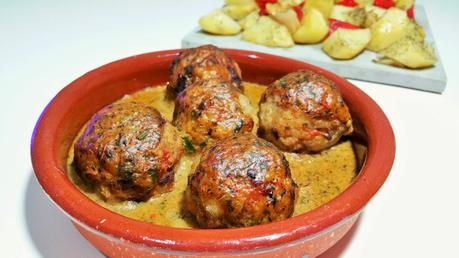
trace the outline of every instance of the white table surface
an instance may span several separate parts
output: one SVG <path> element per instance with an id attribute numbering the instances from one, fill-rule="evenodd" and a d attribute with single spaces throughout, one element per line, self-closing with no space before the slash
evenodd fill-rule
<path id="1" fill-rule="evenodd" d="M 0 123 L 0 160 L 2 164 L 0 186 L 0 257 L 90 257 L 104 257 L 83 239 L 66 218 L 45 196 L 38 185 L 32 170 L 29 151 L 30 139 L 34 125 L 45 105 L 66 85 L 89 70 L 114 60 L 140 53 L 180 47 L 182 36 L 195 27 L 200 16 L 221 5 L 223 1 L 202 0 L 160 1 L 35 1 L 3 0 L 0 4 L 0 86 L 1 90 Z M 378 102 L 392 122 L 397 142 L 397 155 L 391 174 L 383 187 L 365 209 L 358 224 L 346 238 L 322 257 L 459 257 L 459 164 L 459 53 L 458 49 L 459 1 L 436 1 L 418 0 L 426 8 L 449 82 L 445 91 L 442 95 L 358 81 L 352 81 Z"/>

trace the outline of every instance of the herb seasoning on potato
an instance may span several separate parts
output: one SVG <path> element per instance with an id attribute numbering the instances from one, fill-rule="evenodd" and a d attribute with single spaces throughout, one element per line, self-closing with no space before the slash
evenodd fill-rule
<path id="1" fill-rule="evenodd" d="M 254 0 L 232 1 L 227 0 L 223 7 L 201 18 L 200 25 L 204 32 L 219 35 L 235 35 L 241 32 L 241 40 L 270 47 L 290 48 L 297 44 L 323 44 L 321 50 L 333 59 L 340 60 L 349 60 L 355 58 L 366 50 L 375 52 L 380 55 L 374 60 L 375 63 L 394 66 L 402 68 L 417 69 L 427 68 L 435 65 L 437 58 L 432 45 L 425 41 L 423 28 L 416 22 L 414 12 L 415 0 L 383 0 L 379 1 L 363 0 L 310 0 L 306 1 L 298 0 L 286 0 L 258 1 Z"/>

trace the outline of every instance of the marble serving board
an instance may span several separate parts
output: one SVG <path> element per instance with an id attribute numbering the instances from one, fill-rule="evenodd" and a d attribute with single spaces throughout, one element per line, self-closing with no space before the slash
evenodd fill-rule
<path id="1" fill-rule="evenodd" d="M 212 44 L 219 47 L 257 51 L 297 59 L 326 69 L 346 78 L 380 83 L 440 93 L 444 91 L 447 81 L 446 75 L 438 53 L 425 10 L 422 6 L 417 5 L 415 8 L 415 16 L 418 23 L 424 28 L 426 35 L 426 41 L 434 45 L 438 59 L 438 61 L 434 67 L 418 70 L 406 69 L 373 63 L 378 54 L 369 51 L 365 51 L 355 58 L 351 60 L 341 61 L 334 60 L 325 54 L 321 49 L 321 44 L 311 45 L 296 45 L 290 48 L 273 48 L 255 44 L 241 40 L 240 35 L 232 36 L 218 36 L 205 33 L 198 28 L 194 30 L 185 36 L 182 41 L 182 48 L 194 47 L 206 44 Z"/>

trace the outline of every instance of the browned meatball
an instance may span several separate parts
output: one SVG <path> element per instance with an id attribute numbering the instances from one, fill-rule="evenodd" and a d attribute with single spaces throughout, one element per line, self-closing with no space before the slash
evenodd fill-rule
<path id="1" fill-rule="evenodd" d="M 237 89 L 227 82 L 213 79 L 211 80 L 198 81 L 188 87 L 177 96 L 174 113 L 174 123 L 178 128 L 191 136 L 191 140 L 194 144 L 201 145 L 209 144 L 215 140 L 222 139 L 238 133 L 249 132 L 253 129 L 255 121 L 258 122 L 256 111 L 251 105 L 249 100 Z"/>
<path id="2" fill-rule="evenodd" d="M 194 172 L 190 174 L 184 200 L 186 210 L 194 216 L 199 226 L 206 228 L 239 227 L 256 225 L 286 219 L 292 215 L 297 194 L 297 186 L 292 179 L 288 163 L 282 153 L 270 143 L 251 134 L 235 135 L 205 149 L 201 157 L 200 162 Z"/>
<path id="3" fill-rule="evenodd" d="M 260 136 L 273 143 L 282 150 L 293 152 L 317 152 L 332 146 L 344 135 L 349 135 L 353 132 L 352 120 L 348 108 L 342 98 L 334 82 L 326 78 L 322 75 L 311 71 L 297 71 L 289 74 L 271 84 L 264 94 L 260 103 L 259 117 L 260 121 L 260 128 L 259 132 Z"/>
<path id="4" fill-rule="evenodd" d="M 144 200 L 155 194 L 170 190 L 174 180 L 174 166 L 178 161 L 184 151 L 177 130 L 161 116 L 159 112 L 153 108 L 140 103 L 130 102 L 112 104 L 102 109 L 93 116 L 87 127 L 77 141 L 74 148 L 75 153 L 74 164 L 79 175 L 87 182 L 95 186 L 99 194 L 107 200 Z"/>
<path id="5" fill-rule="evenodd" d="M 195 48 L 185 49 L 174 59 L 170 69 L 170 78 L 168 86 L 168 91 L 170 96 L 174 96 L 194 82 L 198 80 L 205 80 L 215 78 L 220 78 L 229 82 L 239 89 L 241 86 L 241 72 L 239 66 L 233 59 L 218 48 L 212 45 L 206 45 Z"/>

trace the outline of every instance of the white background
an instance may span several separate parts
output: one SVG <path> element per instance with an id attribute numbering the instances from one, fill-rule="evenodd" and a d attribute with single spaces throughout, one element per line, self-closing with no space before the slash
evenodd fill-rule
<path id="1" fill-rule="evenodd" d="M 135 54 L 180 47 L 181 38 L 196 25 L 200 16 L 221 5 L 223 1 L 202 0 L 162 1 L 11 1 L 1 0 L 0 5 L 0 138 L 0 248 L 2 257 L 103 257 L 78 234 L 69 221 L 45 196 L 37 183 L 31 166 L 29 150 L 30 138 L 35 123 L 46 104 L 66 85 L 86 72 L 106 63 Z M 346 238 L 323 257 L 459 257 L 459 221 L 459 62 L 458 49 L 459 1 L 417 1 L 425 6 L 449 81 L 446 91 L 442 95 L 357 81 L 352 81 L 378 102 L 392 122 L 397 142 L 397 155 L 391 174 L 384 186 L 366 208 L 358 224 Z"/>

